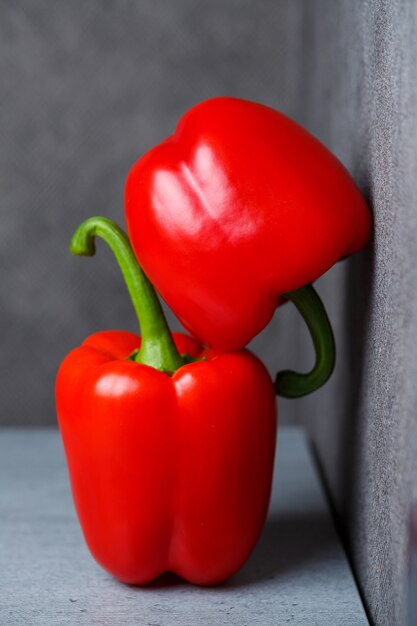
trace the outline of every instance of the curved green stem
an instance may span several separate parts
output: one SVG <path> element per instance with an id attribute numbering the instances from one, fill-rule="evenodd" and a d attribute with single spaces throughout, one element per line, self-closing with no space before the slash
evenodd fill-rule
<path id="1" fill-rule="evenodd" d="M 113 252 L 120 267 L 132 300 L 138 319 L 141 330 L 142 340 L 140 350 L 131 357 L 134 361 L 151 366 L 164 372 L 171 373 L 183 365 L 185 361 L 178 352 L 173 340 L 160 303 L 152 285 L 143 272 L 137 261 L 128 238 L 124 231 L 108 218 L 102 217 L 93 217 L 88 219 L 80 225 L 72 237 L 70 249 L 74 255 L 91 256 L 95 255 L 95 238 L 99 237 L 107 243 Z"/>
<path id="2" fill-rule="evenodd" d="M 283 295 L 294 304 L 306 322 L 312 338 L 316 355 L 316 361 L 312 371 L 304 374 L 289 370 L 278 372 L 275 383 L 276 393 L 284 397 L 295 398 L 311 393 L 324 385 L 331 375 L 334 368 L 336 351 L 334 337 L 331 325 L 323 304 L 319 296 L 311 284 L 294 291 L 289 292 Z"/>

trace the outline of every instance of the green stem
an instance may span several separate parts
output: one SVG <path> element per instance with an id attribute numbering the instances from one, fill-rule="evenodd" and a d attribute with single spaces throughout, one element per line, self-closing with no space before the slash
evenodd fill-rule
<path id="1" fill-rule="evenodd" d="M 119 265 L 126 283 L 140 325 L 142 338 L 140 350 L 131 357 L 136 362 L 148 365 L 165 372 L 172 373 L 186 362 L 178 352 L 173 340 L 160 303 L 152 285 L 143 272 L 137 261 L 128 238 L 122 229 L 109 219 L 102 217 L 91 217 L 81 224 L 73 235 L 70 246 L 70 250 L 74 255 L 91 256 L 95 255 L 95 237 L 100 237 L 107 243 L 113 252 Z"/>
<path id="2" fill-rule="evenodd" d="M 323 304 L 319 296 L 311 284 L 294 291 L 289 292 L 283 295 L 294 304 L 306 322 L 312 338 L 316 355 L 316 361 L 312 371 L 304 374 L 289 370 L 278 372 L 275 383 L 276 393 L 284 397 L 295 398 L 311 393 L 324 385 L 333 372 L 335 361 L 335 343 L 332 328 Z"/>

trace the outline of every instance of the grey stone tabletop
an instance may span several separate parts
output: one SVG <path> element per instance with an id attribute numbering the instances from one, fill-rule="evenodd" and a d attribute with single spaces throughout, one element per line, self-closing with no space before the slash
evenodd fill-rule
<path id="1" fill-rule="evenodd" d="M 266 626 L 290 624 L 297 626 L 356 626 L 368 624 L 352 573 L 332 522 L 306 437 L 301 429 L 284 427 L 279 432 L 273 492 L 268 521 L 257 547 L 242 570 L 225 584 L 212 588 L 198 588 L 173 577 L 166 577 L 144 587 L 127 586 L 116 581 L 95 563 L 86 548 L 73 508 L 62 446 L 58 432 L 53 429 L 0 429 L 0 626 L 50 626 L 111 626 Z"/>

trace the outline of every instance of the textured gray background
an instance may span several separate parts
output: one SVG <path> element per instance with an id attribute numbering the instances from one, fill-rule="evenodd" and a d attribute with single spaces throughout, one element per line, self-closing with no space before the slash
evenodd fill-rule
<path id="1" fill-rule="evenodd" d="M 372 248 L 333 269 L 317 284 L 333 320 L 339 349 L 338 369 L 326 388 L 301 401 L 280 401 L 281 419 L 306 423 L 317 445 L 323 469 L 340 516 L 360 585 L 374 623 L 389 626 L 403 623 L 407 515 L 412 496 L 417 497 L 417 356 L 417 271 L 416 267 L 417 207 L 417 10 L 415 1 L 270 0 L 158 1 L 21 2 L 0 4 L 0 76 L 3 93 L 0 103 L 0 188 L 1 192 L 0 265 L 2 291 L 0 307 L 3 424 L 54 423 L 53 386 L 56 368 L 65 353 L 92 331 L 102 328 L 135 328 L 135 319 L 118 270 L 109 251 L 100 245 L 96 259 L 73 259 L 67 251 L 69 238 L 80 221 L 93 214 L 105 214 L 123 223 L 123 183 L 129 167 L 141 153 L 170 133 L 182 112 L 197 101 L 213 95 L 233 95 L 265 102 L 293 116 L 323 140 L 347 165 L 370 200 L 375 215 L 376 239 Z M 307 333 L 289 305 L 283 308 L 253 345 L 274 373 L 279 366 L 308 366 L 312 357 Z"/>

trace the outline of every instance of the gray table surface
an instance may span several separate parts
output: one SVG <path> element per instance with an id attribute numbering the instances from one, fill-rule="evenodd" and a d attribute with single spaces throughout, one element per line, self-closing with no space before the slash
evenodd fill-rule
<path id="1" fill-rule="evenodd" d="M 247 563 L 238 574 L 225 584 L 215 588 L 197 588 L 172 577 L 142 588 L 130 587 L 117 582 L 95 563 L 86 548 L 73 509 L 63 451 L 58 432 L 51 430 L 0 430 L 0 624 L 30 626 L 88 625 L 183 626 L 211 625 L 262 626 L 287 624 L 321 626 L 352 626 L 368 624 L 352 574 L 333 525 L 305 435 L 299 428 L 280 428 L 272 499 L 268 521 L 258 545 Z"/>

